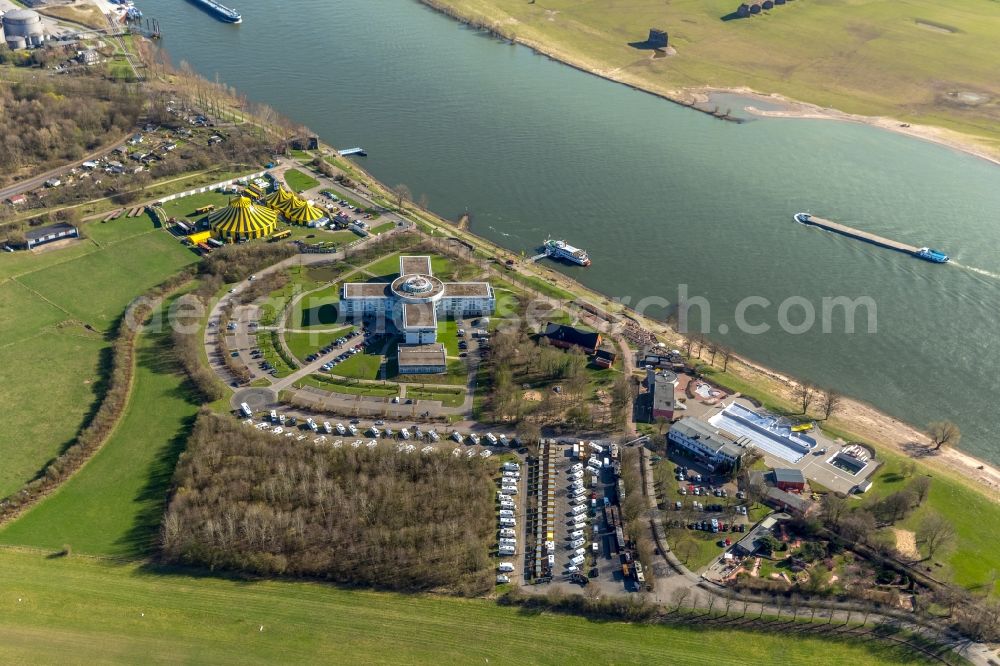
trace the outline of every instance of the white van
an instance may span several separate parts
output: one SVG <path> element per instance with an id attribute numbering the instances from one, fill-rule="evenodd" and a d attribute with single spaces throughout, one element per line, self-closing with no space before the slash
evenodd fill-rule
<path id="1" fill-rule="evenodd" d="M 324 421 L 323 426 L 324 431 L 328 434 L 332 434 L 332 428 L 329 422 Z"/>
<path id="2" fill-rule="evenodd" d="M 372 437 L 379 437 L 379 436 L 381 432 L 376 426 L 371 426 L 370 430 L 368 431 L 370 432 Z"/>
<path id="3" fill-rule="evenodd" d="M 571 563 L 577 566 L 581 566 L 585 561 L 585 557 L 581 555 L 577 555 L 570 559 Z"/>
<path id="4" fill-rule="evenodd" d="M 501 526 L 512 527 L 516 527 L 516 518 L 499 518 L 499 522 Z"/>
<path id="5" fill-rule="evenodd" d="M 501 562 L 498 567 L 498 572 L 509 573 L 515 570 L 513 563 L 509 562 Z"/>
<path id="6" fill-rule="evenodd" d="M 404 440 L 408 440 L 410 437 L 410 433 L 408 429 L 404 428 L 400 431 L 400 435 Z"/>
<path id="7" fill-rule="evenodd" d="M 514 511 L 505 509 L 501 509 L 498 514 L 502 517 L 514 517 Z"/>
<path id="8" fill-rule="evenodd" d="M 457 431 L 453 431 L 450 437 L 458 443 L 462 443 L 464 440 L 464 436 L 460 433 Z"/>
<path id="9" fill-rule="evenodd" d="M 571 512 L 575 515 L 581 515 L 586 513 L 587 509 L 585 505 L 581 504 L 582 505 L 576 505 L 571 508 Z"/>
<path id="10" fill-rule="evenodd" d="M 471 433 L 469 436 L 469 440 L 471 441 L 473 445 L 478 445 L 480 441 L 480 439 L 475 433 Z"/>
<path id="11" fill-rule="evenodd" d="M 503 471 L 515 471 L 519 472 L 520 468 L 519 464 L 515 462 L 507 462 L 503 464 Z"/>
<path id="12" fill-rule="evenodd" d="M 489 443 L 492 447 L 496 445 L 498 440 L 497 439 L 491 432 L 488 432 L 485 436 L 485 438 Z"/>
<path id="13" fill-rule="evenodd" d="M 498 549 L 498 553 L 501 555 L 506 555 L 511 556 L 516 554 L 516 549 L 511 547 L 503 547 L 503 546 Z"/>
<path id="14" fill-rule="evenodd" d="M 356 435 L 358 431 L 358 430 L 353 424 L 349 424 L 351 425 L 348 425 L 348 429 L 351 434 L 352 435 Z"/>
<path id="15" fill-rule="evenodd" d="M 427 433 L 432 442 L 438 442 L 440 439 L 440 437 L 436 431 L 432 429 Z"/>
<path id="16" fill-rule="evenodd" d="M 347 432 L 345 428 L 341 423 L 337 423 L 335 427 L 335 429 L 339 435 L 343 435 Z"/>
<path id="17" fill-rule="evenodd" d="M 278 422 L 278 418 L 276 410 L 271 410 L 270 413 L 270 419 L 272 423 Z"/>

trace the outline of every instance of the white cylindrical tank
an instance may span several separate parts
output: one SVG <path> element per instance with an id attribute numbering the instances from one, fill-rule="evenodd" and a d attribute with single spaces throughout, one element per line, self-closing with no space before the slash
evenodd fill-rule
<path id="1" fill-rule="evenodd" d="M 19 9 L 6 12 L 2 18 L 2 23 L 5 40 L 10 48 L 23 48 L 27 46 L 40 46 L 46 39 L 41 17 L 37 12 L 27 9 Z"/>

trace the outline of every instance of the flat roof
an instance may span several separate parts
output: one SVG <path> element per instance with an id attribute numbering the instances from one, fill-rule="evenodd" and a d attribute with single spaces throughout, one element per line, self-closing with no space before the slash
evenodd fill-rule
<path id="1" fill-rule="evenodd" d="M 446 366 L 446 355 L 444 345 L 440 343 L 432 343 L 434 344 L 416 345 L 399 345 L 397 349 L 398 363 L 399 367 L 420 366 Z"/>
<path id="2" fill-rule="evenodd" d="M 344 298 L 386 298 L 387 285 L 384 283 L 371 283 L 344 283 Z"/>
<path id="3" fill-rule="evenodd" d="M 452 282 L 444 284 L 443 298 L 456 297 L 477 297 L 488 298 L 492 296 L 492 290 L 490 284 L 485 282 Z"/>
<path id="4" fill-rule="evenodd" d="M 429 256 L 400 256 L 399 262 L 400 268 L 400 275 L 409 275 L 413 274 L 432 275 L 431 260 Z"/>
<path id="5" fill-rule="evenodd" d="M 402 308 L 404 328 L 436 328 L 437 322 L 435 303 L 405 303 Z"/>
<path id="6" fill-rule="evenodd" d="M 743 449 L 734 442 L 727 434 L 718 431 L 710 424 L 695 417 L 685 416 L 671 427 L 670 432 L 676 432 L 691 439 L 697 440 L 716 453 L 720 451 L 733 458 L 739 458 L 743 453 Z"/>

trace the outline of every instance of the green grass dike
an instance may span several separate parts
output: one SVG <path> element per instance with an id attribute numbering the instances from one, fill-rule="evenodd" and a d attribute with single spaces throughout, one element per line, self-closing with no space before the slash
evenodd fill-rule
<path id="1" fill-rule="evenodd" d="M 709 630 L 594 621 L 574 616 L 527 612 L 482 600 L 348 590 L 318 583 L 238 580 L 135 563 L 113 563 L 73 555 L 64 557 L 0 548 L 0 661 L 7 663 L 192 663 L 233 664 L 316 663 L 551 664 L 624 662 L 636 664 L 730 664 L 738 653 L 740 662 L 852 666 L 913 663 L 913 655 L 884 644 L 858 640 L 834 641 L 796 635 L 794 641 L 782 634 L 752 634 L 735 630 Z"/>

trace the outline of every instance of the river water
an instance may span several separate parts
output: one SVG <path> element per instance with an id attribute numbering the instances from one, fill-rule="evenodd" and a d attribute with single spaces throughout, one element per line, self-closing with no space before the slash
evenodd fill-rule
<path id="1" fill-rule="evenodd" d="M 1000 168 L 939 146 L 862 125 L 819 120 L 763 119 L 731 124 L 597 78 L 469 30 L 411 0 L 242 1 L 243 25 L 223 25 L 191 4 L 174 0 L 143 0 L 142 10 L 159 20 L 170 56 L 267 103 L 341 147 L 362 145 L 370 152 L 361 164 L 389 186 L 404 183 L 438 213 L 453 220 L 468 210 L 474 231 L 516 251 L 532 252 L 547 236 L 563 238 L 590 251 L 590 268 L 557 267 L 590 287 L 634 303 L 650 295 L 677 303 L 680 285 L 707 299 L 711 311 L 688 309 L 699 323 L 708 318 L 712 336 L 758 362 L 863 399 L 919 427 L 940 417 L 954 420 L 963 430 L 962 449 L 1000 463 L 1000 345 L 996 344 L 1000 321 Z M 801 209 L 907 243 L 943 249 L 960 265 L 939 266 L 794 223 L 791 215 Z M 868 331 L 866 310 L 859 310 L 855 334 L 845 334 L 845 318 L 836 311 L 823 331 L 823 297 L 871 298 L 877 309 L 875 332 Z M 798 324 L 812 307 L 818 322 L 805 333 L 781 331 L 780 304 L 791 298 L 787 323 Z M 735 310 L 746 297 L 767 298 L 745 311 L 747 323 L 771 326 L 763 335 L 739 330 Z"/>

